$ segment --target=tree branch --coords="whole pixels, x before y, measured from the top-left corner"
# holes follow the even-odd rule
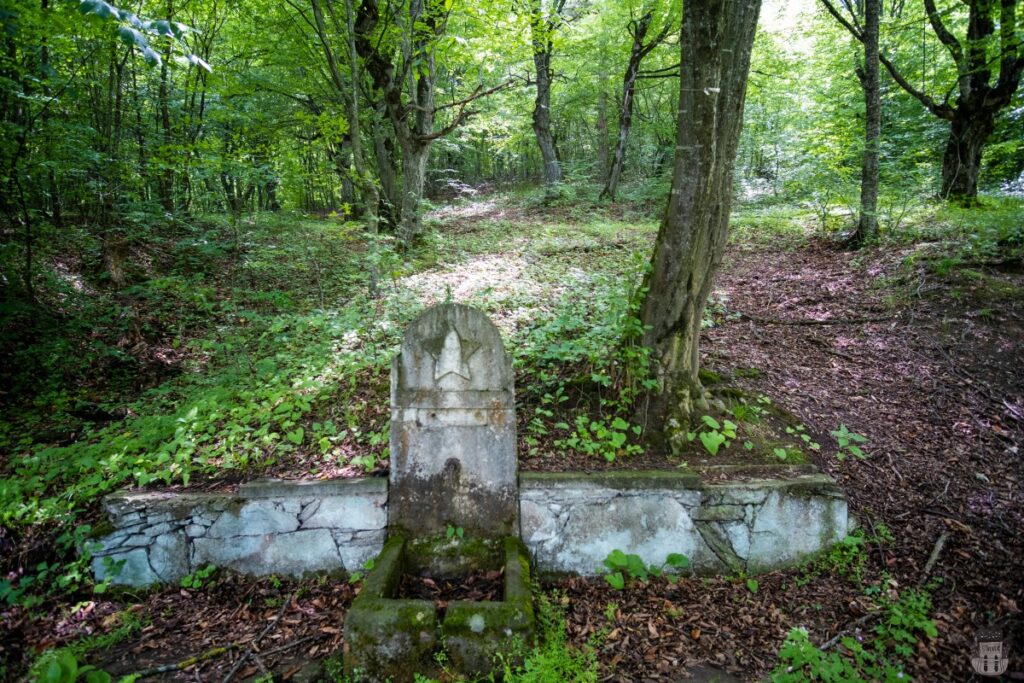
[[[470,95],[461,100],[448,103],[432,108],[430,111],[434,113],[447,109],[457,107],[463,108],[469,103],[477,99],[488,96],[495,93],[512,86],[515,82],[511,79],[487,90],[481,91],[482,86],[478,86]],[[421,111],[428,111],[427,109],[417,106],[409,107]]]
[[[935,5],[934,0],[923,0],[929,21],[936,35],[942,43],[946,46],[953,58],[959,72],[962,74],[966,71],[962,46],[956,38],[947,29],[943,23]]]
[[[914,87],[907,79],[903,77],[886,55],[879,53],[879,59],[894,80],[908,93],[920,101],[934,115],[945,120],[952,120],[955,110],[945,102],[941,103],[936,102],[932,97]],[[863,43],[864,39],[863,32],[858,29],[844,16],[836,8],[829,0],[819,0],[826,9],[854,38]]]

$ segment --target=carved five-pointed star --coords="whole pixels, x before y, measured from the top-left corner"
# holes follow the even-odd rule
[[[448,325],[447,331],[440,336],[430,340],[426,346],[428,351],[435,361],[434,381],[437,381],[450,374],[454,374],[468,380],[472,377],[468,364],[470,357],[480,348],[480,344],[471,340],[464,340],[453,326]]]

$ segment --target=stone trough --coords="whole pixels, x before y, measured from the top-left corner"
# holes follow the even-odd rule
[[[387,541],[374,568],[364,581],[363,588],[347,614],[345,624],[345,671],[358,679],[385,675],[396,681],[412,680],[413,673],[435,674],[438,664],[434,655],[443,649],[449,668],[470,675],[484,675],[492,670],[496,653],[514,653],[530,645],[533,639],[534,621],[528,552],[518,537],[510,536],[501,539],[499,564],[503,567],[503,588],[501,601],[455,601],[448,603],[443,614],[431,600],[395,599],[402,573],[421,572],[426,568],[416,562],[424,557],[407,551],[407,539],[395,535]]]

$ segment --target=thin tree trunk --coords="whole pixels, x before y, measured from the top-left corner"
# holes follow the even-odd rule
[[[549,190],[562,180],[563,176],[554,137],[551,128],[551,83],[552,79],[551,62],[553,47],[552,36],[559,11],[565,0],[551,10],[554,17],[546,18],[543,12],[543,0],[533,0],[531,11],[531,29],[533,49],[533,59],[536,71],[536,90],[532,121],[533,128],[543,161],[543,173],[545,183]]]
[[[881,127],[881,108],[879,54],[879,29],[881,9],[881,0],[865,0],[864,44],[864,65],[857,73],[864,93],[866,109],[865,144],[862,169],[859,224],[850,239],[851,246],[859,246],[874,238],[878,231],[877,206],[879,187],[879,154]]]
[[[159,184],[160,201],[165,211],[169,213],[174,211],[173,188],[173,168],[171,164],[170,151],[173,140],[169,107],[168,78],[168,69],[170,54],[169,45],[164,51],[161,67],[159,88],[160,122],[163,135],[163,149],[160,155],[164,168],[161,174]],[[173,0],[168,0],[167,7],[167,20],[171,20],[173,16]]]
[[[652,351],[660,387],[649,406],[664,427],[664,435],[672,450],[682,449],[694,411],[707,405],[698,377],[700,332],[704,308],[725,249],[732,193],[733,171],[742,122],[745,93],[760,0],[689,0],[684,4],[681,44],[681,68],[677,146],[671,194],[655,245],[651,271],[646,280],[647,292],[641,306],[641,318],[646,327],[642,343]]]
[[[355,41],[354,21],[355,13],[352,0],[346,0],[346,25],[348,37],[348,55],[351,79],[351,92],[348,102],[353,159],[356,175],[356,181],[363,196],[363,202],[365,206],[367,227],[370,238],[370,278],[369,287],[371,296],[377,297],[379,280],[377,243],[378,231],[378,217],[379,193],[376,184],[367,171],[362,144],[360,121],[360,99],[359,86],[360,78],[359,63]]]
[[[598,113],[596,125],[597,133],[597,148],[598,156],[597,160],[596,177],[601,178],[606,177],[608,169],[609,157],[608,134],[607,103],[607,94],[602,89],[598,97]]]
[[[632,48],[623,80],[623,92],[620,107],[619,128],[615,153],[608,174],[606,184],[598,198],[606,197],[613,201],[624,164],[625,154],[632,122],[635,90],[635,86],[642,60],[659,44],[667,37],[670,25],[667,21],[660,33],[648,44],[643,43],[653,18],[652,12],[648,12],[638,20],[630,21],[629,31],[633,39]]]

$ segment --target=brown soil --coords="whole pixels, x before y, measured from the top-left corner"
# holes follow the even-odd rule
[[[456,600],[481,601],[501,601],[503,594],[503,569],[490,572],[450,578],[436,578],[407,574],[402,577],[397,595],[398,599],[417,599],[433,601],[441,606]]]
[[[680,667],[713,662],[746,680],[759,680],[774,666],[777,649],[789,628],[804,626],[817,644],[856,624],[871,606],[863,587],[871,584],[893,593],[923,584],[932,585],[937,638],[919,643],[909,664],[916,681],[973,680],[969,660],[976,628],[987,624],[1002,628],[1017,679],[1024,675],[1024,626],[1019,615],[1024,596],[1019,564],[1024,554],[1024,498],[1020,449],[1024,440],[1024,303],[1019,294],[1024,281],[1019,275],[991,274],[1019,295],[993,301],[990,293],[921,273],[897,290],[910,293],[888,306],[883,279],[904,274],[903,254],[877,250],[851,254],[817,242],[794,252],[763,248],[732,249],[718,287],[741,316],[728,316],[704,335],[704,363],[726,375],[740,368],[759,368],[758,378],[734,380],[752,392],[762,392],[796,415],[814,433],[827,433],[842,424],[867,437],[868,460],[837,459],[833,446],[814,457],[847,490],[852,512],[871,535],[884,523],[895,539],[872,547],[862,584],[825,573],[800,582],[801,570],[759,576],[759,590],[753,594],[742,580],[724,578],[643,585],[620,592],[611,591],[599,580],[570,579],[560,584],[570,611],[570,630],[579,645],[608,623],[601,613],[610,600],[620,608],[600,656],[613,680],[677,680]],[[929,576],[923,570],[941,535],[948,539]],[[861,629],[871,634],[870,620]]]

